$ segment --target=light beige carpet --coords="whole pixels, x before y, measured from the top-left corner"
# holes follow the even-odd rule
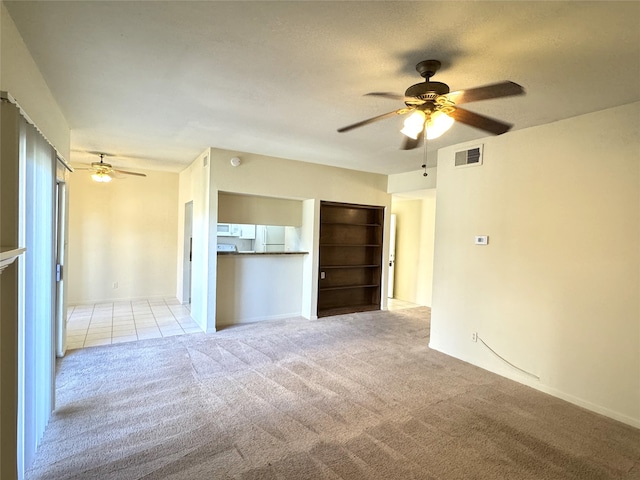
[[[244,480],[365,479],[516,479],[640,479],[640,431],[428,349],[429,308],[416,308],[392,312],[373,312],[324,318],[313,322],[301,319],[267,322],[231,328],[212,335],[197,334],[71,351],[59,364],[57,406],[27,480],[107,479],[240,479]]]

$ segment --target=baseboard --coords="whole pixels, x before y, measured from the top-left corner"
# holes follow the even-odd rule
[[[153,295],[149,296],[141,296],[129,297],[115,298],[103,299],[87,300],[75,301],[67,300],[67,306],[79,306],[96,304],[107,303],[130,302],[134,301],[151,300],[178,299],[173,295]]]
[[[227,327],[235,325],[247,324],[265,321],[278,320],[290,319],[295,318],[302,318],[301,312],[293,312],[291,313],[274,315],[266,316],[260,316],[241,319],[235,319],[231,322],[224,320],[220,321],[216,320],[216,327]]]
[[[640,419],[635,419],[626,415],[592,403],[583,399],[579,398],[543,384],[544,385],[539,385],[540,389],[532,385],[532,387],[573,404],[602,415],[640,429]]]
[[[498,371],[473,362],[468,359],[458,357],[437,346],[430,342],[429,348],[456,359],[460,360],[519,383],[525,385],[593,412],[607,417],[636,428],[640,428],[640,420],[583,399],[567,393],[545,384],[538,380],[521,375],[505,371]]]

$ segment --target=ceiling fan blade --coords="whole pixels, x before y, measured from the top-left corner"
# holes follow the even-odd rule
[[[482,129],[495,135],[499,135],[505,133],[511,129],[513,125],[482,115],[460,108],[456,107],[454,111],[448,114],[451,117],[460,122],[476,128]]]
[[[414,109],[408,108],[403,108],[374,117],[343,127],[338,129],[337,131],[342,133],[371,123],[391,117],[397,115],[402,115]]]
[[[498,83],[465,90],[461,90],[442,95],[456,104],[463,104],[471,102],[524,94],[525,92],[523,87],[511,81],[506,81]]]
[[[417,148],[422,145],[424,138],[424,129],[423,129],[416,139],[406,136],[405,137],[403,144],[401,147],[401,150],[411,150]]]
[[[117,169],[113,169],[112,171],[120,174],[124,174],[137,176],[146,177],[146,174],[141,173],[137,172],[126,171]]]

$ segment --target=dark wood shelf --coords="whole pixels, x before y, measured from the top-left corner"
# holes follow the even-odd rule
[[[325,265],[321,268],[326,269],[340,269],[361,268],[376,268],[381,266],[378,264],[359,264],[357,265]]]
[[[320,213],[319,270],[322,273],[318,281],[318,302],[317,309],[319,317],[362,311],[376,310],[380,308],[381,290],[383,226],[383,207],[322,202]]]
[[[319,291],[342,290],[348,289],[365,288],[375,288],[379,287],[379,284],[359,284],[355,285],[344,285],[340,286],[322,287],[319,288]]]
[[[318,316],[321,317],[340,315],[359,312],[374,311],[381,309],[379,304],[362,304],[360,305],[351,305],[347,307],[342,307],[328,308],[323,310],[322,313],[318,312]]]
[[[382,225],[377,223],[362,223],[340,222],[334,222],[322,221],[321,224],[324,225],[343,225],[361,227],[382,227]]]
[[[331,243],[321,243],[320,246],[323,247],[369,247],[367,248],[376,247],[380,247],[383,245],[377,244],[351,244]]]

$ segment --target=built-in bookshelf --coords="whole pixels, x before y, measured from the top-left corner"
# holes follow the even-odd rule
[[[384,207],[336,203],[332,202],[322,202],[320,211],[319,274],[318,304],[317,313],[319,317],[362,311],[376,310],[380,309],[381,291],[383,227]]]

